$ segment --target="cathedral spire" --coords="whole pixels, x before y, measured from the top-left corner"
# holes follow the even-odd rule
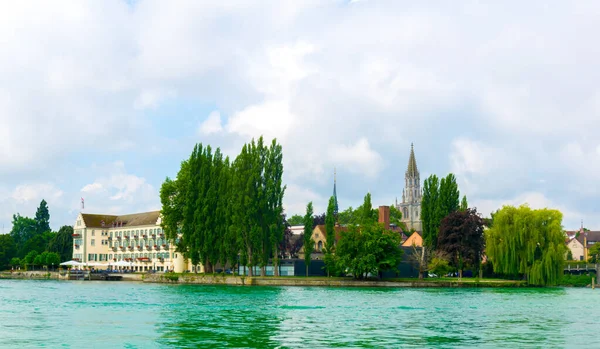
[[[406,172],[407,176],[414,176],[418,175],[418,170],[414,153],[414,146],[412,142],[411,144],[411,150],[408,164],[407,171]]]

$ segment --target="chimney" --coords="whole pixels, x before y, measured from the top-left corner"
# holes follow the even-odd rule
[[[388,206],[379,206],[379,218],[378,222],[384,224],[384,228],[389,231],[390,223],[390,207]]]

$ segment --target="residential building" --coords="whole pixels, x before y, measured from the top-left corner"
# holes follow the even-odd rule
[[[422,247],[423,245],[423,241],[422,237],[419,232],[413,232],[413,234],[408,237],[403,243],[402,246],[405,247],[413,247],[411,246]]]
[[[124,261],[130,263],[130,269],[137,271],[165,271],[169,270],[177,272],[190,271],[204,272],[201,265],[193,266],[186,262],[181,253],[175,251],[175,243],[166,238],[161,225],[160,211],[122,215],[93,214],[83,213],[78,214],[74,227],[73,242],[73,259],[85,263],[95,264],[100,268],[107,267],[117,262]]]
[[[584,247],[582,243],[578,239],[574,238],[567,242],[567,247],[571,252],[573,260],[577,260],[582,261],[584,260]]]

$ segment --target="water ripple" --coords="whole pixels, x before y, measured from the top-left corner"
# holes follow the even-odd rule
[[[593,336],[600,322],[589,305],[595,303],[600,293],[585,289],[381,289],[283,287],[248,287],[153,285],[139,283],[73,282],[0,280],[0,348],[47,347],[84,347],[169,348],[192,347],[253,348],[490,348],[505,347],[528,348],[551,347],[600,347],[600,338]]]

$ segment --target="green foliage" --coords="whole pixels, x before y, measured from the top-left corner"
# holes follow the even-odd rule
[[[42,200],[37,210],[35,215],[36,229],[37,233],[40,234],[47,232],[51,230],[49,224],[50,216],[46,200]]]
[[[303,225],[303,216],[296,214],[292,216],[287,220],[289,225],[294,226]]]
[[[464,211],[468,209],[468,204],[466,195],[464,196],[463,196],[460,206],[460,210]]]
[[[334,260],[332,256],[334,252],[335,240],[335,198],[331,196],[328,204],[326,216],[326,222],[325,226],[326,232],[325,257],[325,261],[329,276],[334,268]]]
[[[359,215],[360,213],[360,224],[363,225],[372,223],[377,221],[377,211],[373,209],[373,208],[371,200],[371,194],[367,193],[364,198],[363,204],[360,208]]]
[[[314,228],[313,221],[314,223],[313,216],[313,206],[312,202],[308,202],[306,210],[306,213],[304,217],[304,229],[303,238],[304,242],[303,246],[304,250],[304,256],[306,268],[306,275],[308,278],[308,270],[310,263],[311,259],[311,255],[314,250],[314,241],[312,238],[312,232]]]
[[[567,254],[566,258],[568,262],[569,261],[573,260],[573,255],[571,250],[569,249],[567,250]]]
[[[591,263],[598,263],[598,261],[600,253],[600,244],[598,243],[597,243],[593,245],[588,249],[588,258],[590,262]]]
[[[7,234],[2,234],[0,237],[0,270],[8,269],[11,259],[15,258],[16,252],[16,246],[14,240],[12,236]]]
[[[460,206],[459,202],[460,196],[457,183],[454,174],[450,173],[444,178],[440,181],[439,194],[439,198],[438,205],[440,210],[438,218],[439,216],[440,221],[449,214],[458,210]]]
[[[590,275],[576,275],[566,274],[561,276],[558,286],[579,287],[586,287],[592,283],[592,276]]]
[[[265,267],[271,257],[277,264],[278,250],[285,230],[282,201],[285,189],[282,183],[283,166],[281,146],[274,140],[267,146],[261,137],[256,141],[244,145],[233,163],[221,154],[220,148],[213,152],[212,147],[199,144],[195,146],[189,159],[183,162],[175,180],[167,178],[161,187],[160,193],[162,208],[162,226],[168,238],[178,241],[176,249],[194,264],[203,263],[207,272],[211,272],[217,263],[235,265],[239,261],[244,265]]]
[[[21,266],[23,262],[22,262],[20,258],[14,257],[10,260],[10,266],[14,268]]]
[[[395,205],[391,205],[390,208],[390,224],[400,227],[404,230],[404,225],[402,222],[402,215],[401,211],[397,209]]]
[[[25,246],[28,245],[33,245],[28,242],[37,235],[37,228],[36,221],[28,217],[21,216],[18,212],[17,214],[13,215],[12,228],[10,234],[12,236],[16,246],[17,252],[17,257],[22,258],[31,250],[31,246]],[[36,240],[36,245],[40,244]],[[36,247],[42,247],[40,246],[34,246]],[[39,250],[39,248],[34,249]]]
[[[460,195],[455,176],[451,173],[444,177],[440,181],[436,175],[429,176],[424,182],[424,186],[421,207],[421,215],[423,234],[424,245],[434,250],[438,248],[438,236],[441,222],[447,215],[458,210],[460,206],[459,201]],[[464,200],[466,204],[466,198]]]
[[[486,230],[486,253],[489,259],[493,262],[494,272],[509,275],[524,275],[530,285],[556,285],[563,272],[564,257],[566,253],[562,225],[562,215],[558,210],[546,209],[533,210],[526,206],[515,207],[511,206],[505,206],[493,215],[493,228]]]
[[[449,264],[448,260],[439,257],[436,257],[432,258],[429,264],[428,269],[430,272],[434,273],[439,276],[443,276],[454,270]]]
[[[402,252],[400,248],[401,240],[399,234],[385,230],[382,224],[373,223],[360,226],[352,225],[348,231],[342,232],[340,240],[337,245],[335,257],[336,261],[337,269],[346,271],[350,273],[356,278],[365,278],[368,274],[377,275],[381,272],[393,269],[397,267],[401,260]]]
[[[442,220],[438,238],[438,253],[445,255],[453,267],[457,268],[462,277],[462,271],[465,265],[475,266],[479,267],[485,244],[483,228],[483,221],[477,213],[476,209],[467,209],[463,211],[455,211],[451,213]]]
[[[439,221],[437,221],[438,213],[439,185],[439,181],[437,175],[430,175],[424,182],[421,206],[421,215],[423,235],[423,245],[435,249],[437,242],[437,238],[439,227]]]
[[[45,257],[44,265],[48,266],[49,267],[54,266],[54,267],[58,266],[61,262],[61,257],[58,253],[54,252],[48,252],[46,256]]]
[[[35,264],[35,260],[38,256],[38,255],[37,251],[33,250],[34,251],[30,251],[25,257],[24,260],[26,265],[31,265]]]
[[[338,217],[338,221],[340,225],[358,224],[359,219],[356,214],[354,209],[350,206],[345,210],[341,212],[339,212]]]
[[[73,253],[73,239],[72,235],[74,231],[72,226],[62,226],[59,230],[53,237],[50,241],[48,245],[48,251],[58,253],[60,261],[67,261],[72,259]]]

